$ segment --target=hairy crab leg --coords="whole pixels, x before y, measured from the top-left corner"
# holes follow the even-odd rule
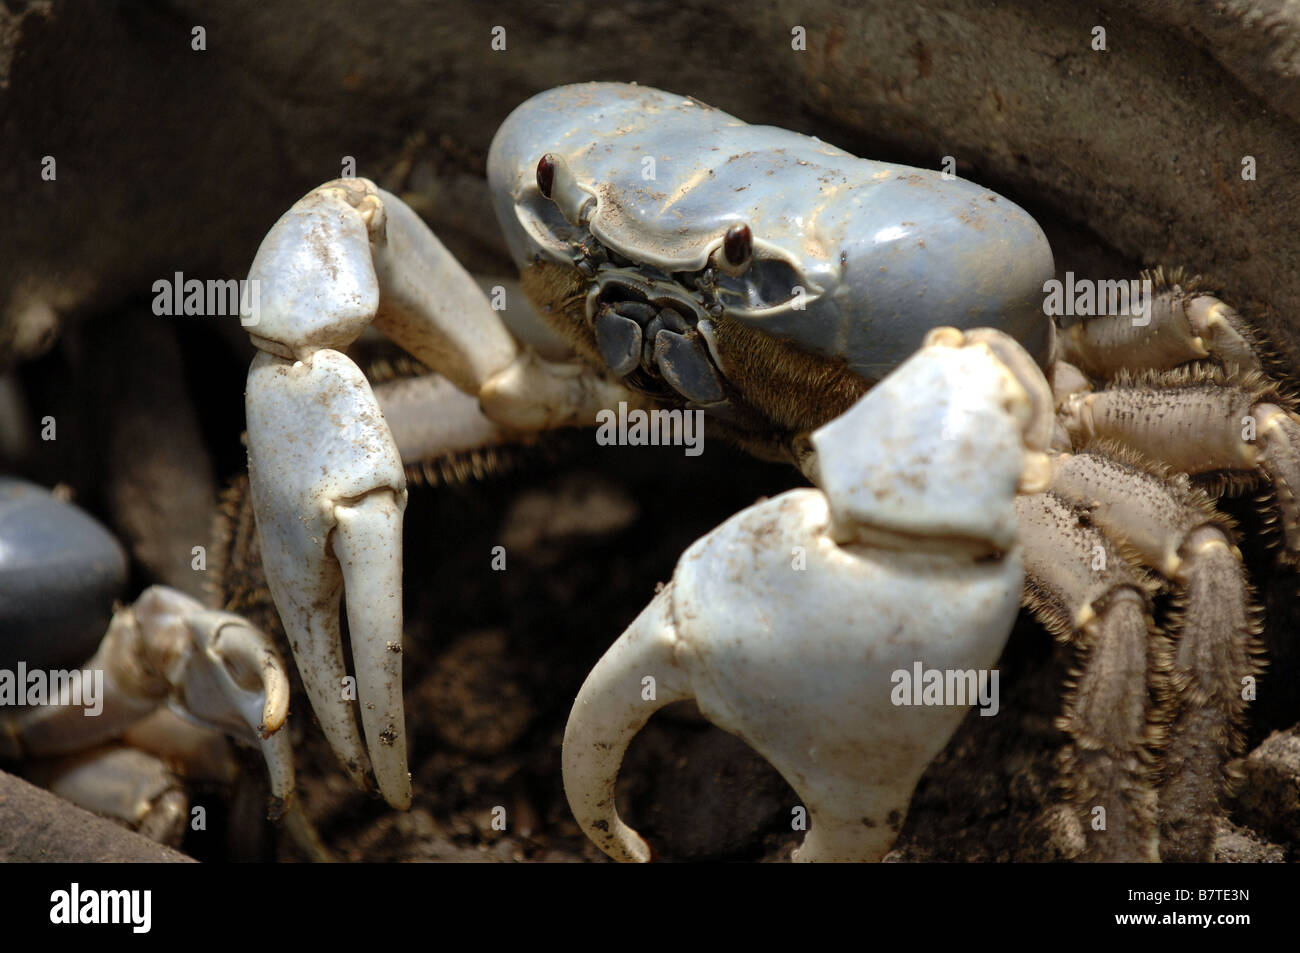
[[[1026,564],[1026,604],[1057,639],[1074,643],[1082,659],[1074,670],[1059,727],[1073,739],[1065,772],[1074,803],[1089,833],[1088,850],[1091,859],[1102,861],[1132,860],[1157,861],[1156,801],[1147,751],[1153,732],[1148,685],[1152,650],[1150,595],[1146,584],[1101,532],[1085,524],[1084,511],[1050,491],[1016,500]],[[1154,667],[1160,673],[1168,664]]]
[[[1246,703],[1241,696],[1242,679],[1258,673],[1258,612],[1233,535],[1233,522],[1216,511],[1206,493],[1132,452],[1105,442],[1076,453],[1056,456],[1051,491],[1086,509],[1089,522],[1123,545],[1139,564],[1152,567],[1168,580],[1178,598],[1168,631],[1174,642],[1169,688],[1159,697],[1160,721],[1169,725],[1163,748],[1160,797],[1160,858],[1165,861],[1205,861],[1213,859],[1214,831],[1229,780],[1221,767],[1237,752]]]
[[[1123,377],[1100,392],[1071,394],[1063,404],[1062,421],[1077,445],[1097,438],[1113,440],[1187,474],[1217,476],[1221,486],[1254,485],[1262,475],[1269,481],[1277,507],[1285,557],[1290,563],[1300,562],[1300,419],[1287,397],[1259,373],[1193,366],[1171,371]]]
[[[1161,270],[1142,276],[1151,283],[1151,295],[1142,321],[1129,314],[1096,315],[1068,326],[1057,338],[1063,358],[1095,378],[1109,378],[1122,370],[1135,373],[1147,370],[1169,370],[1183,364],[1210,358],[1243,371],[1260,370],[1260,346],[1252,329],[1241,315],[1218,298],[1201,290],[1197,279],[1186,280],[1178,273],[1167,275]]]
[[[482,413],[452,413],[467,423],[423,433],[415,440],[423,454],[445,451],[470,435],[503,442],[507,434],[594,422],[596,411],[627,393],[591,371],[547,362],[519,346],[478,286],[413,212],[394,196],[361,178],[323,184],[298,202],[273,226],[260,247],[249,276],[259,289],[257,314],[248,309],[249,334],[261,352],[251,366],[246,393],[250,489],[267,579],[314,709],[335,752],[358,783],[367,787],[372,767],[380,792],[394,808],[410,804],[401,680],[401,540],[406,491],[398,445],[365,376],[343,352],[370,323],[482,406]],[[338,615],[342,595],[346,594],[357,682],[355,693],[348,687]],[[361,708],[366,745],[357,729],[354,700]]]
[[[566,795],[583,831],[616,860],[645,861],[651,848],[617,816],[614,785],[626,745],[655,710],[668,702],[693,696],[706,718],[747,741],[776,767],[802,797],[812,824],[795,860],[877,860],[890,848],[901,826],[915,783],[964,717],[967,703],[936,707],[900,705],[894,700],[893,675],[921,663],[933,669],[986,669],[996,661],[1019,608],[1024,574],[1013,503],[1017,492],[1041,492],[1048,474],[1045,451],[1052,426],[1051,393],[1030,358],[1007,337],[938,329],[923,349],[838,418],[813,434],[821,490],[795,490],[744,510],[688,548],[667,585],[597,664],[578,694],[564,735],[563,766]]]

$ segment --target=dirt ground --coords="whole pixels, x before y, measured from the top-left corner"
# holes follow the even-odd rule
[[[1293,23],[1266,2],[1188,14],[1156,3],[1139,19],[1128,4],[1018,3],[841,4],[834,0],[740,16],[699,3],[494,3],[511,25],[511,56],[489,58],[486,22],[446,30],[442,6],[392,3],[381,16],[350,21],[346,4],[162,4],[149,15],[108,4],[6,3],[0,11],[0,139],[13,153],[0,168],[0,193],[25,233],[0,235],[0,382],[20,394],[24,415],[0,444],[0,469],[64,487],[122,538],[132,554],[131,594],[160,579],[198,593],[214,587],[271,631],[279,627],[253,575],[195,577],[189,547],[207,541],[221,488],[238,484],[244,467],[242,394],[251,348],[238,327],[150,314],[150,283],[162,275],[242,277],[265,228],[306,189],[337,174],[339,156],[358,155],[362,171],[403,194],[472,270],[499,275],[508,267],[487,208],[482,165],[492,130],[511,107],[542,87],[583,79],[632,79],[690,93],[747,118],[816,132],[860,154],[930,165],[956,152],[961,173],[1003,191],[1042,221],[1063,272],[1116,278],[1160,262],[1208,271],[1272,333],[1287,384],[1300,385],[1298,232],[1300,159]],[[301,694],[293,704],[301,800],[323,843],[337,860],[603,861],[572,820],[560,782],[560,742],[571,702],[592,664],[645,605],[688,544],[742,507],[803,482],[791,468],[757,462],[715,440],[698,459],[676,448],[602,447],[577,434],[479,481],[412,488],[406,523],[405,689],[415,803],[403,814],[353,789],[327,749]],[[1083,836],[1055,781],[1065,737],[1054,725],[1072,654],[1023,618],[1001,658],[1002,715],[969,718],[920,782],[891,860],[1046,861],[1076,858]],[[796,795],[760,757],[686,708],[661,711],[635,741],[620,773],[619,809],[666,860],[784,861],[802,835],[790,829]],[[1251,710],[1242,781],[1216,845],[1219,861],[1300,860],[1300,608],[1296,575],[1278,566],[1252,502],[1229,503],[1265,613],[1269,666]],[[199,860],[305,860],[305,852],[269,820],[256,757],[234,790],[193,789],[213,821],[182,846]],[[772,56],[797,20],[810,24],[810,54],[790,67]],[[60,159],[60,186],[38,191],[24,171],[52,150]],[[1092,58],[1087,35],[1096,21],[1109,27],[1115,56]],[[1268,177],[1249,189],[1235,179],[1243,152],[1255,155]],[[186,44],[196,21],[208,23],[209,58],[193,59]],[[700,36],[728,36],[727,50],[676,57]],[[46,413],[59,419],[60,440],[47,445],[29,436]],[[507,570],[490,569],[493,546],[507,546]]]

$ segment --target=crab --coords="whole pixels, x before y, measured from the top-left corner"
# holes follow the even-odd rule
[[[14,478],[0,478],[0,632],[0,761],[17,765],[25,776],[82,807],[116,819],[158,841],[177,846],[189,820],[186,794],[172,767],[186,776],[228,781],[235,771],[226,737],[259,750],[265,762],[277,817],[295,809],[293,757],[285,727],[289,701],[288,672],[272,639],[238,615],[209,608],[181,591],[155,584],[131,603],[106,614],[125,578],[125,559],[118,543],[94,519],[40,487]]]
[[[633,85],[595,82],[542,92],[516,109],[497,132],[488,159],[489,186],[532,313],[501,286],[488,298],[409,207],[365,178],[326,182],[294,205],[267,234],[249,272],[260,302],[240,315],[257,347],[246,390],[250,490],[268,583],[321,728],[352,777],[399,809],[410,805],[401,686],[401,520],[407,497],[402,462],[530,440],[546,430],[590,426],[631,410],[703,415],[709,429],[761,457],[793,463],[815,486],[825,486],[817,434],[917,350],[934,327],[991,328],[1010,337],[1046,375],[1055,422],[1047,490],[1017,500],[1017,536],[1026,560],[1025,602],[1053,633],[1077,643],[1081,662],[1060,722],[1073,742],[1067,781],[1094,859],[1205,858],[1244,708],[1242,684],[1256,673],[1256,611],[1229,520],[1215,510],[1212,494],[1266,479],[1275,489],[1288,555],[1300,550],[1296,500],[1300,423],[1288,398],[1260,371],[1262,350],[1246,321],[1219,298],[1175,274],[1150,276],[1143,320],[1115,312],[1057,327],[1044,300],[1055,271],[1051,248],[1032,216],[999,195],[951,175],[858,158],[812,137],[746,123],[688,97]],[[345,350],[371,325],[435,372],[377,395]],[[538,320],[567,345],[567,358],[542,357],[514,328]],[[955,410],[941,422],[948,437],[979,441],[971,417]],[[1162,588],[1174,591],[1183,610],[1156,626],[1152,598]],[[345,591],[355,682],[345,667],[338,606]],[[917,530],[925,513],[897,512],[889,532]],[[841,427],[822,443],[872,439]]]

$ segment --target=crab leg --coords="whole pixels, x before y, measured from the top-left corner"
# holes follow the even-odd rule
[[[100,815],[115,818],[149,839],[175,847],[180,847],[189,817],[189,802],[181,783],[164,761],[151,753],[120,745],[108,745],[54,759],[35,761],[22,772],[26,779],[79,806]]]
[[[402,460],[408,464],[414,461],[428,461],[459,452],[475,451],[519,440],[518,433],[502,427],[483,413],[476,398],[463,392],[441,375],[430,374],[418,377],[389,380],[374,387],[375,396],[392,434]]]
[[[1153,714],[1147,704],[1151,621],[1149,590],[1106,537],[1081,519],[1083,511],[1051,491],[1019,498],[1016,502],[1026,563],[1026,604],[1057,639],[1074,643],[1081,656],[1058,726],[1073,738],[1066,770],[1073,802],[1089,831],[1089,859],[1104,861],[1154,861],[1158,860],[1155,792],[1150,787],[1151,771],[1146,749],[1151,739]],[[1169,666],[1164,662],[1155,669],[1160,674]]]
[[[1169,627],[1174,646],[1168,687],[1174,698],[1159,698],[1160,722],[1169,721],[1164,743],[1160,798],[1160,859],[1201,862],[1212,859],[1215,824],[1228,780],[1220,768],[1240,747],[1240,727],[1246,705],[1239,690],[1244,677],[1258,673],[1257,615],[1239,552],[1231,539],[1232,522],[1216,512],[1207,494],[1119,446],[1105,443],[1076,454],[1061,454],[1055,458],[1051,491],[1087,510],[1088,521],[1171,581],[1177,594],[1176,611]]]
[[[1063,358],[1096,378],[1110,378],[1120,371],[1169,370],[1189,362],[1211,358],[1244,371],[1260,370],[1259,345],[1251,328],[1240,314],[1217,298],[1200,290],[1194,277],[1182,288],[1182,276],[1157,269],[1155,273],[1142,275],[1151,282],[1152,293],[1142,319],[1122,312],[1097,316],[1070,325],[1058,338]]]
[[[1260,374],[1193,367],[1164,373],[1123,378],[1103,391],[1070,395],[1063,404],[1062,420],[1076,443],[1098,438],[1114,440],[1184,473],[1217,476],[1220,486],[1255,483],[1260,475],[1268,477],[1276,502],[1286,559],[1300,562],[1300,420],[1287,399]]]
[[[431,453],[476,434],[497,443],[514,433],[592,422],[598,409],[624,393],[591,372],[550,364],[521,349],[476,284],[410,208],[366,179],[349,179],[323,184],[294,205],[270,230],[249,271],[259,306],[246,305],[246,322],[259,353],[250,370],[246,394],[250,488],[268,582],[313,706],[333,748],[358,784],[367,787],[371,764],[382,795],[396,808],[410,805],[401,681],[401,529],[406,490],[398,447],[370,386],[357,366],[341,352],[371,323],[483,407],[465,428],[452,426],[418,437],[421,452]],[[357,692],[348,687],[338,615],[340,598],[346,591]],[[363,745],[352,706],[359,702],[367,745]]]

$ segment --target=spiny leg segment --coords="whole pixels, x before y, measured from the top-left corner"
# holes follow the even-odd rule
[[[1213,854],[1214,825],[1228,784],[1221,768],[1240,747],[1240,726],[1244,713],[1242,680],[1257,673],[1258,614],[1232,534],[1232,522],[1214,509],[1211,499],[1184,475],[1173,475],[1120,446],[1104,443],[1078,454],[1063,454],[1056,458],[1051,490],[1087,510],[1089,522],[1115,540],[1131,563],[1152,568],[1172,584],[1176,596],[1165,628],[1175,643],[1167,674],[1158,677],[1155,718],[1163,727],[1161,777],[1159,795],[1161,860],[1209,860]]]
[[[1222,491],[1252,488],[1264,477],[1272,486],[1288,562],[1295,563],[1300,550],[1300,421],[1291,408],[1291,401],[1273,383],[1257,372],[1236,372],[1200,365],[1173,371],[1121,376],[1103,392],[1070,396],[1063,410],[1063,422],[1076,444],[1098,438],[1114,440],[1187,474],[1206,476],[1212,490]]]
[[[1056,638],[1074,643],[1079,655],[1058,725],[1074,742],[1067,756],[1065,783],[1089,833],[1087,855],[1091,860],[1155,860],[1157,852],[1155,805],[1149,749],[1152,738],[1147,673],[1163,671],[1163,663],[1151,664],[1152,655],[1164,651],[1151,640],[1150,584],[1132,569],[1105,535],[1088,524],[1087,511],[1049,491],[1016,499],[1026,570],[1025,603]]]
[[[1240,748],[1240,725],[1244,714],[1243,681],[1259,672],[1258,614],[1232,538],[1232,523],[1215,512],[1211,498],[1182,474],[1194,474],[1209,494],[1246,489],[1265,479],[1271,482],[1287,562],[1296,565],[1300,551],[1300,423],[1289,399],[1260,371],[1270,354],[1243,317],[1192,279],[1157,271],[1149,277],[1155,289],[1145,315],[1118,314],[1096,317],[1064,329],[1060,339],[1063,360],[1053,368],[1064,441],[1088,451],[1058,460],[1052,490],[1088,509],[1091,521],[1118,542],[1129,560],[1157,571],[1173,584],[1174,598],[1166,627],[1176,642],[1166,679],[1158,676],[1156,720],[1166,724],[1161,738],[1160,853],[1164,860],[1207,860],[1213,857],[1214,824],[1229,783],[1222,766]],[[1094,394],[1088,378],[1111,381]]]

